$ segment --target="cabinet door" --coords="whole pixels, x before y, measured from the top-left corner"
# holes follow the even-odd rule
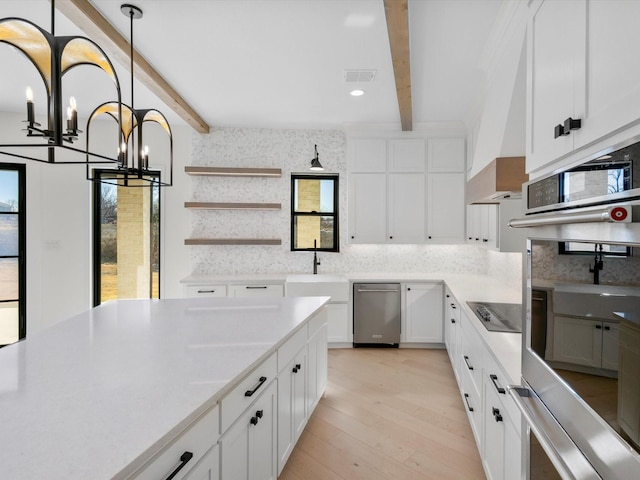
[[[393,139],[389,141],[389,162],[388,167],[390,172],[412,172],[423,173],[425,170],[425,141],[422,139]]]
[[[276,406],[277,382],[272,382],[269,386],[249,409],[239,417],[235,424],[226,431],[220,440],[221,455],[221,478],[239,480],[276,480],[276,447],[277,443]]]
[[[543,2],[531,18],[528,30],[528,43],[527,120],[527,150],[526,161],[528,173],[539,168],[570,152],[573,148],[574,134],[554,138],[554,129],[556,125],[561,124],[568,118],[578,118],[584,103],[584,80],[585,42],[586,38],[585,28],[586,4],[585,0],[548,0]]]
[[[184,478],[184,480],[219,480],[219,467],[220,463],[219,459],[220,455],[219,449],[217,445],[216,445],[210,449],[194,468],[190,470],[188,474]]]
[[[386,174],[352,174],[349,201],[349,222],[350,238],[352,243],[386,243],[386,238],[387,197],[386,188]]]
[[[575,142],[577,147],[596,140],[618,129],[637,122],[640,117],[640,63],[637,59],[637,53],[627,46],[637,44],[637,21],[640,16],[640,1],[615,1],[611,2],[591,1],[587,3],[587,31],[588,45],[586,68],[586,102],[585,111],[587,115],[580,130],[575,132]]]
[[[428,172],[449,172],[464,173],[466,162],[465,140],[461,138],[441,138],[437,139],[429,139],[428,144]]]
[[[425,181],[423,174],[389,174],[388,226],[388,242],[395,243],[423,243],[425,236]]]
[[[405,289],[406,293],[405,301],[406,323],[407,332],[405,338],[407,342],[436,343],[443,343],[443,338],[442,285],[438,284],[407,284]]]
[[[307,346],[305,346],[278,375],[278,453],[278,474],[282,471],[290,454],[306,423],[306,373],[308,368],[307,361]]]
[[[352,330],[349,320],[349,311],[347,303],[339,303],[333,304],[327,304],[328,324],[328,342],[340,343],[352,341],[350,334]]]
[[[327,326],[325,323],[312,337],[308,343],[308,358],[307,381],[307,418],[311,415],[326,388],[328,360],[327,355]]]
[[[465,219],[465,181],[464,174],[450,173],[443,173],[439,174],[428,174],[427,228],[427,240],[433,243],[452,243],[464,241]]]
[[[613,370],[618,370],[619,340],[619,324],[607,322],[603,322],[602,337],[602,368]]]
[[[386,139],[372,138],[364,139],[349,139],[350,164],[349,167],[350,172],[386,172],[387,164],[387,150]]]
[[[600,368],[601,364],[602,340],[602,322],[585,319],[581,319],[558,316],[554,316],[554,344],[553,349],[555,361]]]

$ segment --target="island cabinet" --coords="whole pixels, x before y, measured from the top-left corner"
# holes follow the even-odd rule
[[[557,315],[554,318],[554,334],[553,361],[563,363],[618,371],[619,337],[619,326],[617,322],[610,322],[602,320],[584,317],[569,317]]]
[[[640,64],[634,60],[633,53],[624,45],[635,45],[636,19],[640,16],[640,2],[606,2],[583,0],[538,0],[531,3],[531,15],[528,29],[527,136],[527,171],[531,172],[550,164],[617,131],[637,123],[640,118],[640,106],[636,100],[640,97]],[[558,38],[570,39],[558,48]]]
[[[441,283],[412,283],[403,285],[405,293],[405,317],[406,321],[405,334],[403,341],[411,343],[443,343],[443,320],[442,307],[443,287]]]

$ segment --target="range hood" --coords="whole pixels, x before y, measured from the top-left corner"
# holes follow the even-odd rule
[[[481,203],[496,203],[505,198],[519,198],[522,194],[522,184],[528,181],[528,175],[525,170],[525,157],[500,157],[495,159],[466,183],[466,204]]]

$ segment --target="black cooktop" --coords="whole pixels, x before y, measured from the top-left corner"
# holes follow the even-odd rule
[[[466,302],[480,320],[487,330],[492,331],[518,333],[522,332],[522,304],[485,302]]]

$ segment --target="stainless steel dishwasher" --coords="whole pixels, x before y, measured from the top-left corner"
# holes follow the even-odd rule
[[[354,320],[353,331],[353,347],[365,347],[369,346],[380,347],[397,347],[400,341],[401,325],[401,294],[400,283],[355,283],[353,292],[354,306],[353,316]]]

